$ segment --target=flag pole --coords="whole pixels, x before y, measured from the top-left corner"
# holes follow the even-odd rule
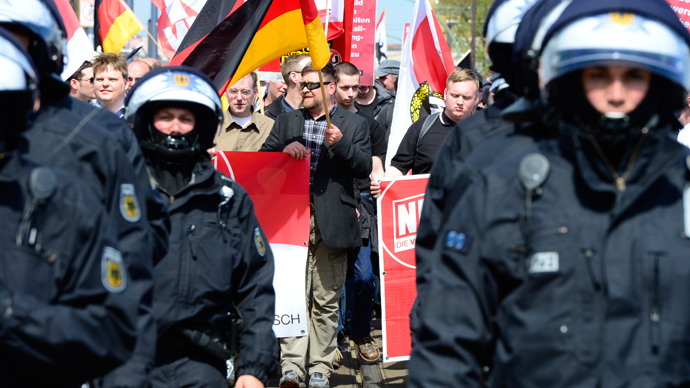
[[[330,16],[331,10],[331,0],[327,0],[326,5],[326,13],[325,32],[326,40],[328,40],[328,29]]]
[[[325,113],[326,118],[327,122],[327,128],[331,128],[331,123],[328,105],[327,99],[327,95],[324,86],[325,86],[321,69],[318,70],[320,85],[321,83],[321,88]]]
[[[152,35],[149,31],[141,22],[136,16],[136,15],[133,11],[127,4],[125,1],[120,0],[120,2],[132,15],[137,22],[143,30],[147,33],[149,37],[156,45],[161,52],[164,52],[163,49],[159,43]]]

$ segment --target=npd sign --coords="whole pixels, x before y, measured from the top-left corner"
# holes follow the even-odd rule
[[[383,322],[382,327],[384,360],[387,362],[400,361],[408,358],[411,350],[411,339],[409,325],[409,313],[416,296],[415,275],[416,267],[415,248],[420,217],[424,201],[424,195],[429,175],[415,175],[396,178],[395,180],[385,179],[381,182],[382,193],[378,200],[379,251]]]
[[[391,181],[381,181],[382,193],[379,206],[381,224],[381,245],[385,253],[400,264],[413,269],[415,264],[414,250],[420,216],[423,207],[424,193],[428,179],[428,175],[405,176]]]
[[[424,193],[405,198],[398,200],[394,200],[392,204],[393,209],[394,229],[394,252],[397,253],[408,250],[414,249],[417,231],[424,198]]]

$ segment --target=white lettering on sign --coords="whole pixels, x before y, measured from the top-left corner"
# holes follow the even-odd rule
[[[395,241],[394,251],[397,252],[414,249],[415,245],[417,229],[424,201],[423,194],[414,196],[393,202],[395,223],[396,227],[395,232]]]

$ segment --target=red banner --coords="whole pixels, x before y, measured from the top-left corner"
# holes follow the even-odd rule
[[[354,5],[351,43],[350,62],[360,70],[360,85],[373,86],[374,82],[375,47],[376,41],[376,0],[355,0]]]
[[[288,337],[303,336],[307,331],[307,317],[304,287],[296,287],[295,284],[305,284],[305,273],[310,223],[309,196],[309,157],[299,161],[285,153],[275,152],[216,152],[213,162],[215,167],[239,183],[248,193],[254,204],[256,215],[267,236],[274,256],[275,270],[274,285],[276,292],[276,309],[273,329],[277,337]]]
[[[409,322],[409,314],[416,295],[416,274],[415,245],[418,223],[423,203],[425,190],[429,175],[425,174],[391,179],[384,179],[381,183],[382,194],[378,199],[378,215],[381,290],[383,323],[383,349],[385,362],[408,360],[411,349],[411,342]]]
[[[667,0],[674,12],[675,12],[686,29],[690,30],[690,5],[687,1],[683,0]]]
[[[308,243],[310,217],[309,204],[309,162],[308,158],[298,161],[286,153],[262,152],[238,152],[217,152],[214,161],[216,168],[236,181],[248,192],[254,204],[257,217],[270,243],[300,245]]]

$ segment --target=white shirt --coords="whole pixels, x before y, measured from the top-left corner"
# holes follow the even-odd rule
[[[678,134],[677,141],[687,147],[690,147],[690,123],[689,123],[682,128]]]

